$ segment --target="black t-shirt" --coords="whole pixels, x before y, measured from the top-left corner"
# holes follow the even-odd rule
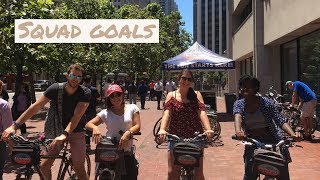
[[[70,95],[66,92],[65,88],[63,88],[62,112],[62,120],[63,128],[66,128],[74,114],[74,109],[75,111],[76,105],[80,102],[89,102],[91,96],[91,92],[89,88],[85,87],[86,86],[79,85],[78,89],[77,90],[74,94]],[[47,89],[44,93],[44,96],[51,100],[53,100],[57,101],[58,99],[58,89],[59,85],[58,83],[54,83],[49,87]],[[84,115],[80,121],[78,125],[74,130],[73,132],[82,132],[86,122]],[[64,87],[66,86],[66,83],[63,83]]]
[[[96,88],[92,86],[89,86],[91,87],[87,87],[90,89],[91,93],[90,103],[86,111],[86,113],[96,113],[97,98],[101,97],[100,96],[100,95]]]

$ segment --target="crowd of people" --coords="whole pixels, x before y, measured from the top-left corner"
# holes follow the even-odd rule
[[[0,173],[2,180],[2,173],[6,157],[6,144],[11,134],[15,133],[17,129],[21,129],[21,134],[26,134],[25,122],[33,116],[50,101],[50,107],[46,118],[44,130],[46,137],[54,139],[45,154],[52,155],[59,153],[65,140],[69,142],[74,169],[78,178],[86,180],[89,178],[86,173],[84,164],[86,151],[90,142],[90,137],[86,138],[85,133],[92,135],[92,140],[97,144],[101,139],[103,134],[99,128],[100,124],[105,123],[107,130],[106,136],[111,138],[116,137],[119,141],[119,148],[126,152],[124,157],[127,173],[121,179],[137,179],[138,173],[138,163],[132,151],[133,140],[132,135],[140,131],[141,127],[140,116],[140,109],[145,109],[145,103],[148,91],[150,94],[149,100],[157,99],[157,109],[160,110],[160,103],[164,89],[167,95],[163,107],[162,121],[159,133],[160,142],[164,142],[167,133],[174,134],[180,137],[191,138],[195,132],[204,133],[210,140],[213,134],[206,112],[203,98],[200,92],[193,89],[194,76],[192,72],[187,69],[182,70],[178,77],[177,85],[172,79],[164,85],[160,80],[149,82],[141,81],[138,85],[133,81],[126,86],[122,83],[118,84],[108,79],[101,94],[105,101],[105,109],[97,113],[96,109],[97,101],[100,95],[97,89],[93,87],[90,76],[84,76],[84,70],[79,64],[72,64],[67,68],[66,82],[52,84],[35,103],[31,104],[30,92],[27,85],[23,84],[13,98],[14,103],[12,109],[6,99],[0,98],[0,130],[2,135],[0,143]],[[242,98],[235,102],[233,108],[235,132],[238,138],[251,137],[265,143],[276,143],[282,139],[281,129],[296,140],[301,139],[300,135],[292,130],[270,99],[259,95],[260,81],[252,76],[246,75],[239,79],[239,91]],[[309,128],[308,121],[315,108],[316,97],[305,84],[299,81],[287,81],[286,86],[294,91],[292,98],[292,106],[294,105],[296,98],[300,98],[299,108],[302,110],[301,119],[307,133]],[[173,149],[175,143],[168,143],[168,179],[172,180],[179,179],[180,171],[180,166],[174,164]],[[245,171],[243,179],[255,179],[258,174],[252,167],[253,148],[246,147],[244,154]],[[46,179],[51,179],[51,169],[54,159],[42,159],[41,164],[41,169]],[[201,156],[199,166],[195,170],[195,176],[199,179],[205,179],[203,172],[203,158]],[[282,147],[281,152],[286,158],[286,167],[291,160],[287,147]],[[136,105],[136,95],[140,96],[141,108]],[[128,91],[129,104],[125,104],[125,91]],[[284,179],[289,179],[289,171],[282,175]],[[0,95],[4,84],[0,81]],[[197,144],[203,149],[205,145]],[[119,130],[124,132],[121,136]]]

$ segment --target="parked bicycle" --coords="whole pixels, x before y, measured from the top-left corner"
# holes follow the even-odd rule
[[[253,167],[258,173],[258,179],[268,180],[272,180],[276,179],[285,173],[289,173],[288,167],[288,163],[286,159],[280,152],[280,148],[284,145],[288,147],[293,147],[293,146],[302,148],[302,146],[294,144],[292,138],[287,138],[284,140],[279,141],[277,144],[265,144],[258,141],[252,138],[246,137],[244,137],[246,138],[242,141],[245,146],[254,146],[255,148],[253,158]],[[237,136],[233,134],[232,139],[238,140]],[[264,178],[261,177],[264,176]]]
[[[194,138],[191,138],[183,139],[173,134],[167,134],[166,137],[166,141],[169,142],[174,142],[175,144],[173,148],[174,162],[175,165],[177,165],[181,166],[180,177],[180,179],[185,180],[191,180],[195,179],[195,167],[199,167],[199,161],[200,159],[203,155],[203,149],[201,148],[202,144],[203,146],[209,142],[205,133],[202,134],[196,133]]]
[[[286,119],[286,122],[290,125],[293,130],[297,132],[298,131],[304,134],[303,127],[301,123],[301,118],[300,120],[301,112],[301,111],[296,108],[292,107],[290,107],[290,103],[283,103],[281,104],[282,110],[281,114],[282,113]],[[315,114],[314,117],[312,119],[312,127],[310,133],[313,134],[317,128],[317,117]]]
[[[95,152],[95,159],[96,163],[95,174],[95,180],[106,180],[104,179],[113,180],[121,180],[121,175],[127,174],[126,173],[125,163],[124,156],[127,155],[131,155],[135,156],[135,146],[132,147],[131,152],[124,152],[124,150],[123,149],[119,149],[118,146],[119,141],[115,137],[112,139],[105,137],[103,137],[101,141],[97,144]],[[124,131],[119,131],[119,135],[123,135]],[[132,134],[135,135],[141,135],[140,131],[139,133]],[[136,140],[136,139],[132,137],[132,138]]]
[[[44,147],[47,151],[47,146],[54,140],[52,139],[39,138],[35,140],[26,139],[21,136],[17,135],[11,135],[11,138],[15,144],[12,149],[12,153],[11,155],[12,161],[20,165],[25,165],[17,171],[16,180],[23,179],[31,180],[34,173],[38,173],[40,178],[40,179],[44,179],[43,174],[40,169],[40,165],[41,159],[54,159],[58,158],[62,160],[61,161],[57,178],[58,180],[73,179],[77,179],[75,172],[72,167],[72,161],[70,153],[70,149],[68,146],[68,142],[65,142],[64,147],[58,156],[54,156],[42,155],[41,152],[42,152],[41,147]],[[86,154],[85,166],[88,176],[90,176],[90,172],[91,168],[90,159],[88,154]]]

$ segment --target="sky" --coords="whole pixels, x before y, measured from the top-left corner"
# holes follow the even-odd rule
[[[189,32],[192,36],[193,38],[193,0],[175,0],[178,6],[178,11],[179,9],[181,16],[182,14],[182,18],[185,23],[184,29],[185,28],[187,32]]]

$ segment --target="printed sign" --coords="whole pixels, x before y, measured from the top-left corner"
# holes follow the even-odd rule
[[[15,19],[15,43],[159,43],[159,19]]]

